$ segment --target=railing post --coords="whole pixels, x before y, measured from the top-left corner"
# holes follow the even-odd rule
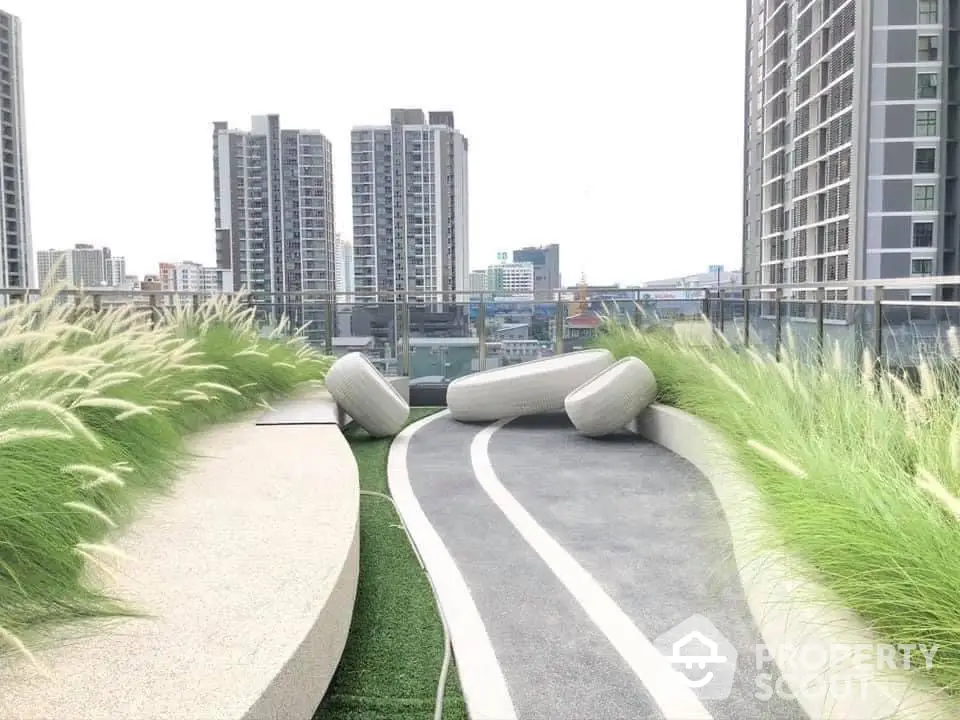
[[[742,291],[744,306],[744,330],[743,334],[744,338],[744,344],[745,348],[749,348],[750,342],[750,290],[747,288]]]
[[[325,351],[327,355],[333,355],[334,349],[334,339],[336,316],[335,308],[336,302],[336,293],[328,293],[325,300],[325,326],[324,341]]]
[[[563,343],[564,339],[564,326],[565,322],[562,298],[562,291],[558,289],[555,313],[555,335],[554,340],[555,346],[554,348],[555,354],[562,354],[564,349]]]
[[[883,311],[882,304],[884,296],[884,287],[879,285],[874,287],[873,318],[873,352],[875,360],[879,363],[883,353],[883,329],[882,325],[883,315]]]
[[[408,295],[405,291],[402,298],[401,313],[401,340],[402,344],[401,367],[402,374],[410,378],[411,368],[410,328],[410,316],[409,299]]]
[[[725,335],[725,313],[724,292],[722,289],[718,289],[718,303],[719,325],[719,330],[721,335]]]
[[[816,289],[816,331],[818,358],[820,363],[823,364],[825,360],[825,288],[821,286]]]
[[[155,327],[158,325],[159,315],[159,303],[157,295],[151,294],[149,297],[150,319],[150,323],[151,327]]]
[[[486,357],[487,353],[486,334],[486,319],[485,294],[481,290],[480,295],[476,328],[478,337],[478,371],[483,372],[486,368]]]
[[[703,290],[702,311],[703,316],[712,324],[710,294],[711,290],[707,288]]]
[[[782,344],[782,313],[783,293],[782,288],[776,287],[774,307],[775,311],[775,359],[779,362],[781,358]]]
[[[102,299],[101,295],[97,293],[93,293],[91,297],[92,297],[93,312],[96,314],[100,314],[102,307]]]
[[[194,312],[198,312],[200,308],[201,304],[200,299],[200,293],[194,293],[191,297],[192,308]]]

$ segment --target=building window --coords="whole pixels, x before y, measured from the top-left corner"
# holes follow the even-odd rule
[[[935,185],[918,185],[914,187],[914,211],[929,211],[935,209]]]
[[[911,262],[911,274],[917,276],[929,276],[933,274],[933,258],[914,258]]]
[[[918,23],[921,25],[932,25],[939,24],[939,10],[938,8],[939,0],[919,0],[918,7]]]
[[[912,233],[912,245],[916,248],[928,248],[933,246],[933,238],[934,226],[933,222],[918,222],[913,224]]]
[[[918,61],[922,62],[935,61],[939,60],[939,36],[933,35],[918,36]]]
[[[918,110],[916,114],[916,135],[920,137],[928,137],[937,135],[937,112],[934,110]]]
[[[936,152],[935,148],[916,148],[915,153],[915,167],[914,172],[918,174],[931,174],[936,172]]]
[[[938,97],[938,77],[937,73],[918,73],[917,78],[917,97],[921,99],[934,99]]]

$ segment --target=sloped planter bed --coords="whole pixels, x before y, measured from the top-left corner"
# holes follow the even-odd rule
[[[0,664],[0,718],[92,720],[144,720],[158,718],[276,719],[305,720],[313,716],[340,659],[351,620],[357,584],[359,495],[357,467],[350,449],[335,422],[263,424],[249,417],[196,436],[189,444],[195,458],[168,496],[153,501],[112,543],[126,555],[115,562],[109,592],[148,617],[119,619],[82,628],[65,628],[63,638],[34,651],[48,678],[19,655],[7,655]]]
[[[763,503],[751,482],[743,477],[719,436],[709,425],[689,414],[664,405],[653,405],[639,417],[635,426],[638,433],[690,462],[710,481],[729,525],[737,567],[748,604],[767,648],[803,709],[814,720],[887,720],[893,718],[925,720],[960,717],[959,703],[940,692],[920,672],[878,667],[875,656],[843,657],[837,648],[876,648],[883,645],[858,615],[846,609],[828,591],[811,580],[812,574],[802,561],[785,550],[774,550],[770,540],[774,531],[766,521]],[[818,666],[811,658],[828,658],[833,651],[833,659]]]

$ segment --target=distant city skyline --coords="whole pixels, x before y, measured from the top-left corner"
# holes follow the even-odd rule
[[[231,13],[216,3],[186,3],[173,12],[151,14],[99,0],[80,4],[10,0],[3,7],[21,18],[33,247],[67,247],[78,241],[106,245],[125,256],[129,270],[143,275],[167,259],[191,259],[210,267],[217,263],[208,239],[213,231],[210,121],[221,119],[243,128],[251,114],[278,112],[285,127],[319,130],[332,144],[338,233],[352,242],[350,130],[357,125],[386,123],[390,107],[448,108],[470,143],[470,252],[484,266],[498,249],[558,242],[564,248],[561,271],[570,283],[585,272],[592,283],[627,283],[697,271],[710,263],[739,264],[741,203],[736,181],[743,156],[738,143],[706,141],[698,107],[710,106],[710,136],[727,139],[742,134],[744,16],[717,2],[695,2],[684,27],[692,43],[711,49],[710,78],[692,95],[686,83],[662,85],[660,61],[667,46],[655,30],[673,21],[670,8],[603,3],[589,13],[551,6],[546,30],[544,6],[533,3],[513,8],[508,28],[488,7],[465,4],[415,14],[382,0],[319,6],[278,0],[268,13]],[[396,33],[431,39],[431,59],[422,72],[383,73],[395,64]],[[669,118],[676,143],[663,141],[663,121],[623,88],[659,85],[664,106],[684,109]],[[327,51],[352,63],[327,74],[314,93],[316,28],[323,27]],[[711,190],[699,195],[695,214],[686,191],[691,167],[711,168]],[[176,196],[175,224],[159,220],[154,213],[159,199]],[[371,16],[378,22],[365,29],[365,53],[355,54],[356,28],[368,25]],[[611,152],[611,127],[630,128],[616,152]],[[96,188],[98,213],[91,217],[91,198],[77,188]],[[242,39],[252,37],[262,44],[255,54]],[[580,53],[569,48],[586,37],[591,38]],[[85,139],[83,143],[64,142],[65,134]],[[470,33],[450,33],[451,27],[470,28]],[[486,38],[498,37],[494,54]],[[693,58],[679,58],[693,71]],[[146,163],[146,150],[160,162]],[[122,21],[123,33],[108,30]],[[624,223],[630,213],[642,222]]]

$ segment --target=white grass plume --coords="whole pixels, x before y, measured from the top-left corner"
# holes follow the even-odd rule
[[[209,389],[216,390],[237,396],[242,396],[242,393],[238,390],[225,384],[208,381],[195,383],[194,388],[201,389]]]
[[[739,384],[737,383],[718,366],[713,363],[707,363],[710,369],[723,383],[749,405],[754,406],[755,404],[753,400]]]
[[[799,479],[805,479],[807,476],[806,472],[796,463],[777,451],[755,440],[751,439],[747,441],[747,445],[756,452],[782,469],[789,474]]]
[[[67,441],[74,439],[75,436],[71,433],[57,430],[39,428],[33,429],[27,429],[11,428],[0,432],[0,445],[24,441],[35,440],[44,440]]]
[[[957,413],[952,424],[949,440],[949,453],[951,468],[955,474],[960,475],[960,413]]]
[[[34,668],[38,672],[44,677],[50,679],[50,673],[36,658],[21,640],[15,635],[3,627],[0,627],[0,641],[24,657]]]
[[[83,437],[98,449],[102,449],[102,444],[95,434],[86,427],[83,422],[67,409],[59,405],[43,400],[22,399],[0,406],[0,418],[9,416],[14,413],[31,411],[46,414],[55,419],[74,434]]]
[[[918,468],[916,476],[916,484],[940,503],[944,509],[956,519],[960,520],[960,500],[947,490],[933,474],[922,468]]]
[[[67,508],[80,512],[96,518],[111,528],[116,528],[116,523],[104,512],[98,508],[85,502],[77,501],[69,501],[62,504]]]
[[[921,358],[918,367],[918,371],[920,382],[921,397],[926,400],[932,400],[939,396],[939,383],[936,376],[926,358]]]
[[[956,326],[952,325],[947,329],[947,346],[951,357],[955,359],[960,358],[960,335]]]
[[[107,486],[124,487],[125,483],[118,473],[113,471],[104,469],[94,465],[86,464],[73,464],[61,468],[61,472],[90,477],[91,479],[83,483],[82,488],[89,489],[107,485]]]

